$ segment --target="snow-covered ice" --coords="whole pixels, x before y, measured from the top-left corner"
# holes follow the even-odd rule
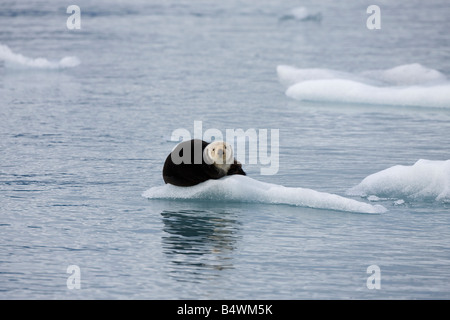
[[[450,202],[450,160],[442,161],[420,159],[413,166],[397,165],[368,176],[358,185],[348,190],[347,194],[353,196],[374,197],[372,196],[414,200],[431,200],[445,202]]]
[[[143,196],[150,199],[171,199],[186,200],[190,199],[201,200],[243,202],[273,204],[282,204],[323,209],[353,212],[368,213],[381,213],[387,211],[382,205],[374,205],[333,194],[323,192],[319,192],[311,189],[287,187],[280,185],[270,183],[262,182],[246,176],[234,175],[217,180],[209,180],[195,186],[189,187],[179,187],[168,184],[161,186],[152,187],[143,193]]]
[[[436,70],[415,63],[399,66],[385,70],[372,70],[356,73],[352,73],[329,69],[315,68],[300,69],[289,66],[281,65],[277,67],[277,73],[280,81],[286,88],[286,95],[297,100],[367,104],[413,106],[450,108],[450,84],[445,75]]]

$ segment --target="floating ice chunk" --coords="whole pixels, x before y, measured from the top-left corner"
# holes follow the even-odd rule
[[[5,61],[7,66],[15,68],[30,68],[51,69],[55,69],[70,68],[80,65],[80,60],[76,57],[72,56],[68,56],[63,58],[59,61],[50,61],[44,58],[35,58],[35,59],[27,57],[21,54],[14,53],[8,46],[0,44],[0,60]]]
[[[162,186],[153,187],[144,192],[143,196],[150,199],[188,199],[218,201],[247,202],[271,204],[284,204],[298,206],[342,211],[368,213],[381,213],[386,211],[385,207],[378,205],[373,205],[336,195],[303,188],[293,188],[259,181],[246,176],[234,175],[217,180],[209,180],[195,186],[189,187],[179,187],[167,184]]]
[[[284,15],[279,19],[282,20],[289,20],[291,19],[299,21],[321,21],[323,15],[319,12],[312,12],[308,9],[305,7],[297,7],[292,9],[291,8],[290,12]]]
[[[407,198],[413,200],[432,200],[446,202],[450,202],[450,160],[442,161],[425,160],[421,159],[411,166],[407,166],[397,165],[366,177],[360,184],[348,190],[347,194],[350,195],[386,197],[401,199]]]
[[[367,200],[368,200],[372,202],[380,201],[380,198],[376,196],[372,195],[368,197],[367,196]]]
[[[315,101],[336,102],[370,104],[412,106],[450,108],[450,84],[446,84],[431,86],[387,87],[379,87],[350,80],[333,79],[327,80],[314,80],[301,82],[289,87],[286,92],[287,96],[298,100]]]
[[[327,69],[298,69],[293,67],[281,65],[277,67],[277,72],[280,82],[287,87],[286,95],[296,100],[354,103],[411,106],[416,106],[450,108],[450,83],[443,74],[438,71],[424,67],[418,64],[400,66],[386,70],[374,70],[355,74]]]

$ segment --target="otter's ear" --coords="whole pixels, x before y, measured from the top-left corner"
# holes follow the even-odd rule
[[[203,159],[206,164],[210,165],[214,164],[214,160],[209,156],[208,147],[206,147],[203,151]]]

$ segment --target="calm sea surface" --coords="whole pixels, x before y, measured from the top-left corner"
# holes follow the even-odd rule
[[[183,127],[193,133],[195,121],[201,121],[204,129],[279,129],[279,169],[277,175],[260,175],[261,164],[243,165],[249,176],[255,179],[289,187],[302,187],[345,196],[345,192],[368,175],[395,165],[413,165],[418,159],[450,160],[450,109],[300,102],[286,96],[276,74],[277,65],[291,65],[300,68],[324,68],[353,72],[418,63],[450,76],[450,26],[448,1],[377,1],[381,9],[381,30],[367,30],[366,23],[368,2],[303,1],[301,5],[322,17],[303,20],[286,17],[299,1],[94,1],[76,1],[81,10],[81,30],[68,30],[66,7],[59,1],[0,2],[0,45],[9,47],[15,57],[44,58],[52,62],[74,55],[81,63],[73,68],[39,68],[0,60],[0,299],[450,299],[450,204],[430,201],[407,201],[401,205],[390,199],[378,202],[389,210],[381,214],[361,214],[279,205],[201,201],[147,200],[141,194],[150,187],[162,185],[161,171],[164,159],[175,145],[171,140],[172,131]],[[379,266],[381,289],[369,289],[367,268],[372,265]],[[71,264],[79,267],[80,289],[68,289]]]

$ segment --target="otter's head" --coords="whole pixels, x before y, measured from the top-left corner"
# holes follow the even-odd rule
[[[234,162],[234,158],[232,149],[231,145],[223,141],[215,141],[206,146],[204,150],[203,158],[206,163],[212,165],[212,164],[228,173],[229,168]]]

